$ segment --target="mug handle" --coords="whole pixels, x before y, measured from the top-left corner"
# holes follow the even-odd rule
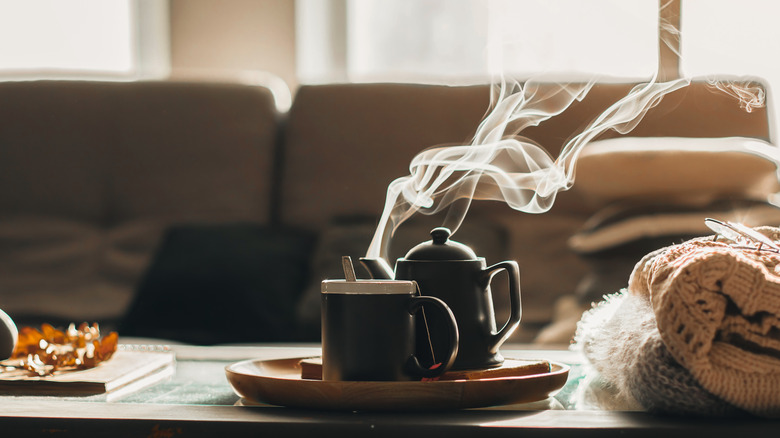
[[[429,304],[437,308],[445,317],[448,323],[449,345],[446,355],[446,360],[442,361],[440,366],[433,368],[426,368],[421,365],[417,357],[413,355],[409,357],[407,364],[410,373],[425,378],[437,377],[449,370],[457,357],[459,342],[459,333],[456,321],[454,315],[445,302],[438,298],[430,296],[413,296],[410,300],[410,304],[407,311],[412,315],[425,304]]]
[[[484,287],[488,287],[495,274],[502,270],[506,270],[508,275],[510,300],[510,317],[503,327],[496,333],[492,335],[489,347],[490,353],[497,353],[500,346],[509,338],[521,321],[522,313],[520,284],[519,267],[516,261],[504,261],[493,265],[483,270],[483,275]]]

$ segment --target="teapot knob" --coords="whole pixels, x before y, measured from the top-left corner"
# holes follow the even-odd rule
[[[437,227],[432,230],[430,234],[431,234],[433,243],[441,245],[441,244],[445,244],[451,235],[451,231],[445,227]]]
[[[405,256],[404,261],[430,261],[435,260],[439,261],[468,260],[473,260],[477,259],[476,253],[464,244],[450,240],[451,230],[444,227],[434,228],[430,233],[433,239],[426,242],[422,242],[410,250]]]

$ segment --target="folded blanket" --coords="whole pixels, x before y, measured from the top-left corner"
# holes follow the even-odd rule
[[[685,414],[720,415],[746,412],[761,416],[780,417],[780,254],[748,247],[743,243],[710,236],[667,247],[647,255],[635,266],[626,289],[609,297],[584,314],[578,326],[574,348],[581,350],[600,376],[599,381],[626,403],[632,401],[650,411]],[[780,240],[780,228],[758,227],[758,231],[775,241]]]

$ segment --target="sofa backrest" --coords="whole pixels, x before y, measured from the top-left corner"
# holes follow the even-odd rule
[[[276,144],[278,115],[271,95],[266,88],[225,84],[154,82],[29,81],[0,83],[0,307],[16,317],[32,313],[71,318],[113,319],[123,313],[164,229],[175,223],[243,221],[269,224],[273,160]]]
[[[376,216],[381,210],[388,184],[394,179],[408,174],[408,165],[416,153],[428,147],[446,143],[467,144],[473,136],[477,126],[489,107],[488,87],[452,87],[397,84],[336,84],[316,86],[302,86],[298,91],[287,119],[281,187],[280,217],[282,222],[297,226],[321,229],[337,216]]]
[[[381,212],[387,187],[393,179],[407,175],[409,163],[417,153],[429,147],[448,144],[469,144],[479,124],[490,108],[490,90],[488,86],[455,87],[408,84],[335,84],[303,86],[298,91],[287,120],[281,182],[279,215],[282,222],[298,226],[320,229],[337,216],[376,216]],[[687,86],[663,97],[627,136],[636,137],[751,137],[768,141],[770,130],[766,106],[747,111],[741,108],[738,100],[716,90],[706,82],[694,82]],[[541,145],[555,157],[569,139],[597,116],[628,93],[637,84],[627,83],[606,83],[595,85],[582,101],[576,101],[563,113],[539,125],[527,128],[522,134]],[[601,139],[623,136],[609,129],[597,138]],[[313,200],[312,190],[321,194]]]

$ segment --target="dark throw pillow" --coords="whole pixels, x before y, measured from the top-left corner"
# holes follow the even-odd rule
[[[158,338],[201,345],[223,343],[271,342],[296,340],[295,305],[307,282],[310,254],[314,240],[310,234],[297,230],[274,228],[242,223],[236,224],[181,225],[167,231],[151,264],[140,284],[133,302],[119,327],[120,335]]]

